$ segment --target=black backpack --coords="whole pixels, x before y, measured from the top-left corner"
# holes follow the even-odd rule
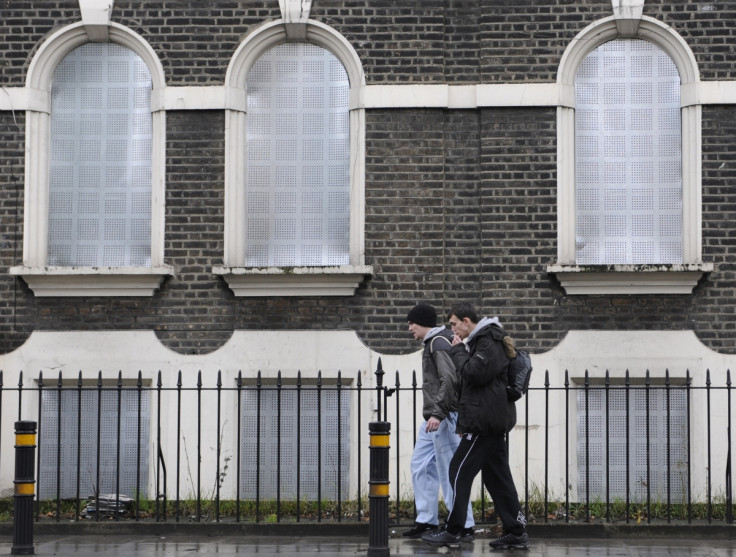
[[[526,351],[515,349],[516,356],[510,360],[508,375],[508,384],[506,388],[508,399],[513,402],[518,400],[527,393],[532,369],[530,355]]]
[[[518,400],[527,393],[531,374],[533,369],[531,363],[531,359],[528,352],[516,348],[513,339],[505,333],[501,341],[506,355],[509,359],[508,380],[508,384],[506,388],[508,400],[514,402]]]

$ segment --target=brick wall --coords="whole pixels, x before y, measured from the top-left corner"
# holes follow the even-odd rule
[[[497,315],[532,352],[550,350],[571,329],[693,329],[706,345],[723,352],[734,353],[736,283],[733,175],[736,106],[703,109],[703,257],[717,267],[689,296],[566,296],[545,268],[556,260],[556,117],[554,108],[458,110],[420,109],[369,110],[366,114],[366,261],[376,274],[351,298],[235,298],[211,267],[222,263],[224,215],[224,115],[222,111],[168,112],[167,129],[165,261],[179,270],[152,298],[35,298],[20,280],[0,272],[0,353],[17,348],[33,330],[153,329],[165,345],[181,353],[207,353],[221,346],[235,329],[354,329],[372,349],[389,354],[417,350],[406,329],[405,314],[416,301],[428,300],[444,311],[456,300],[466,299]],[[359,52],[368,83],[554,82],[560,57],[569,41],[588,24],[611,13],[609,0],[582,2],[497,1],[480,3],[432,0],[407,6],[386,0],[357,2],[326,0],[313,3],[312,17],[337,28]],[[112,19],[140,33],[160,56],[169,85],[221,85],[230,59],[245,34],[255,25],[280,16],[276,2],[207,2],[172,4],[116,1]],[[646,13],[678,29],[696,54],[703,78],[732,79],[734,66],[725,41],[736,22],[736,2],[719,2],[712,11],[702,3],[646,2]],[[12,2],[1,2],[0,78],[5,86],[22,86],[33,52],[50,32],[79,18],[76,2]],[[0,137],[0,255],[3,270],[22,262],[24,114],[1,112]]]

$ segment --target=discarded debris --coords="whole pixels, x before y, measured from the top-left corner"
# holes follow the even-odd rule
[[[81,513],[83,517],[89,519],[96,518],[99,510],[99,517],[103,517],[107,518],[112,517],[132,517],[134,514],[134,499],[126,495],[110,494],[105,494],[98,497],[90,497],[85,508]]]

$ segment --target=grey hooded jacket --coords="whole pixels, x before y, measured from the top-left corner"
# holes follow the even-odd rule
[[[425,338],[422,365],[423,381],[422,385],[423,401],[423,416],[425,420],[434,417],[440,420],[445,419],[450,412],[456,412],[458,408],[457,392],[458,380],[454,364],[450,355],[452,332],[443,327],[434,328]]]

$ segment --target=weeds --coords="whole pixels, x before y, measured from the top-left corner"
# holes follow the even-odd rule
[[[215,499],[201,500],[192,499],[168,500],[165,511],[167,520],[195,521],[200,510],[199,521],[205,522],[219,520],[255,522],[258,506],[258,521],[267,523],[305,521],[356,522],[368,521],[370,517],[370,502],[366,496],[358,500],[330,501],[299,501],[299,505],[293,500],[249,500],[220,500],[217,515]],[[529,503],[522,502],[522,508],[528,507],[530,523],[552,522],[618,522],[627,521],[634,524],[645,524],[651,521],[678,520],[701,520],[726,521],[728,517],[728,505],[724,495],[714,496],[709,504],[705,502],[667,504],[661,501],[629,502],[616,497],[610,501],[592,500],[589,505],[578,502],[565,503],[556,498],[548,500],[546,506],[538,491],[531,491]],[[408,524],[414,520],[414,500],[406,496],[397,504],[395,500],[389,500],[389,519],[395,523]],[[472,502],[477,523],[496,522],[492,501],[487,495],[483,501],[479,498]],[[38,516],[43,520],[57,519],[57,503],[54,499],[36,502]],[[138,520],[155,519],[156,501],[141,498],[138,509]],[[75,520],[77,500],[61,500],[59,518],[63,520]],[[14,500],[10,497],[0,499],[0,522],[12,521]],[[447,515],[446,507],[440,502],[440,518]],[[122,518],[129,520],[137,517],[132,511]],[[160,519],[164,512],[159,500]],[[732,507],[731,517],[736,516],[736,508]],[[86,501],[80,501],[80,507],[84,508]],[[176,517],[177,506],[180,513]]]

